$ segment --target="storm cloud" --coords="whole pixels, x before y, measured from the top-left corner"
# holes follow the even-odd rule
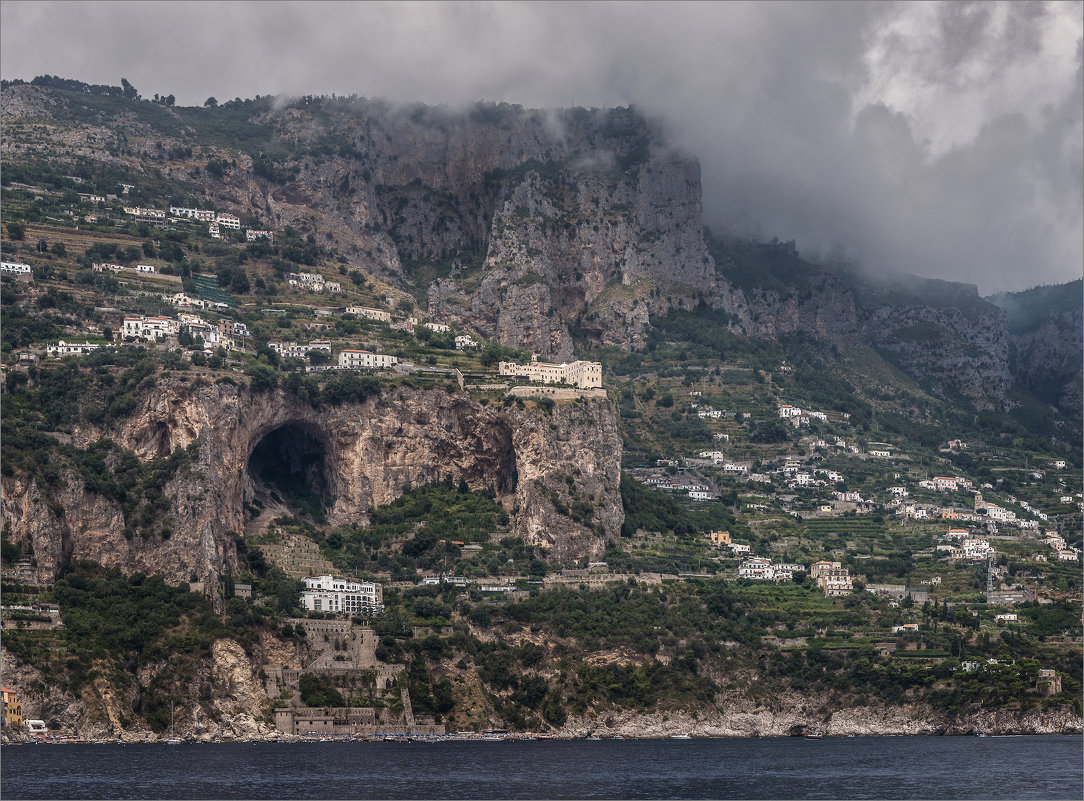
[[[702,164],[706,222],[717,230],[796,240],[805,254],[848,255],[874,270],[893,270],[976,283],[983,293],[1072,280],[1084,272],[1082,9],[1081,3],[386,3],[92,3],[5,2],[0,9],[0,72],[8,79],[47,73],[113,85],[124,75],[145,95],[173,93],[181,104],[269,94],[358,94],[394,100],[456,105],[482,99],[543,107],[633,105],[662,120],[672,141],[698,156]]]

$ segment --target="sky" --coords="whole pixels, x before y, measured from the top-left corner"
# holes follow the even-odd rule
[[[1074,280],[1084,273],[1084,106],[1081,2],[850,2],[360,3],[336,2],[56,2],[5,0],[0,4],[0,74],[8,79],[48,74],[116,85],[125,76],[144,96],[174,94],[181,105],[259,95],[354,94],[405,102],[459,105],[482,99],[540,107],[632,105],[662,121],[670,140],[701,160],[706,224],[719,231],[795,240],[804,255],[852,258],[873,271],[892,270],[977,284],[982,294]]]

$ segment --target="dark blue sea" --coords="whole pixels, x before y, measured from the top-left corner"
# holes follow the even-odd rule
[[[380,742],[141,745],[4,745],[0,770],[3,799],[371,799],[568,799],[820,799],[1082,799],[1083,738],[1063,736],[1023,736],[1019,737],[955,737],[775,738],[766,739],[391,743]]]

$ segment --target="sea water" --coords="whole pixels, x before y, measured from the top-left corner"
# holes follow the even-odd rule
[[[1072,736],[1022,736],[1018,737],[898,737],[717,739],[592,741],[239,743],[205,744],[12,745],[3,747],[0,773],[3,799],[104,799],[307,798],[328,799],[501,798],[814,799],[819,798],[1082,799],[1083,740]]]

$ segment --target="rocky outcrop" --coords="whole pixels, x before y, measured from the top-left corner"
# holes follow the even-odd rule
[[[208,659],[201,660],[184,685],[175,688],[177,700],[174,716],[174,735],[185,739],[207,741],[215,739],[260,740],[277,736],[269,715],[271,705],[259,677],[264,660],[276,655],[283,647],[276,640],[270,653],[265,651],[266,639],[250,657],[237,642],[230,639],[215,640]],[[110,680],[111,671],[105,670],[74,694],[66,685],[53,683],[32,665],[22,662],[5,650],[1,653],[5,686],[15,689],[24,707],[24,718],[44,720],[51,733],[90,740],[117,739],[126,742],[154,741],[170,736],[168,731],[153,732],[134,710],[139,698],[139,687],[149,687],[165,665],[148,665],[140,669],[135,681],[115,684]]]
[[[74,472],[49,497],[35,483],[17,475],[3,478],[4,519],[10,523],[12,541],[31,543],[38,568],[45,576],[57,575],[67,559],[88,559],[129,572],[158,573],[176,582],[197,578],[214,581],[224,571],[238,569],[233,533],[244,531],[246,501],[252,501],[259,480],[262,441],[272,442],[275,460],[308,464],[312,486],[325,497],[331,523],[363,521],[367,510],[393,500],[406,489],[444,480],[465,481],[474,489],[492,488],[514,508],[513,526],[532,544],[544,546],[561,560],[600,554],[607,540],[618,538],[623,516],[619,492],[620,439],[614,407],[603,398],[556,403],[550,411],[484,406],[467,394],[395,388],[360,403],[316,406],[283,391],[254,393],[227,383],[195,385],[177,380],[164,380],[144,395],[135,413],[106,430],[87,428],[75,431],[76,444],[87,445],[105,435],[147,460],[196,444],[197,456],[168,481],[162,492],[170,501],[165,524],[169,537],[125,537],[125,520],[115,503],[87,491]],[[593,511],[572,518],[570,509],[584,510],[589,503]]]
[[[700,737],[770,737],[811,735],[843,736],[1010,734],[1079,734],[1082,730],[1082,718],[1066,708],[1023,711],[1011,709],[977,710],[962,714],[947,714],[920,702],[895,706],[872,705],[834,709],[826,705],[828,699],[786,694],[775,703],[762,705],[746,700],[736,700],[717,709],[691,711],[677,710],[647,714],[628,711],[608,712],[596,717],[586,716],[571,718],[558,731],[562,737],[577,738],[591,736],[637,738],[658,738],[681,734]]]

